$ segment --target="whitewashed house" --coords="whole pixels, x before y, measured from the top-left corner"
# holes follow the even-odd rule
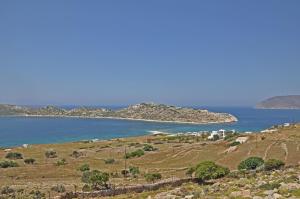
[[[218,131],[212,131],[210,135],[208,137],[209,140],[215,139],[214,138],[215,135],[219,136],[219,135]]]

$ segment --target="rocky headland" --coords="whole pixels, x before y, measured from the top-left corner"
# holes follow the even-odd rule
[[[77,108],[69,110],[58,107],[52,106],[48,106],[40,108],[35,108],[12,105],[0,105],[0,115],[5,116],[34,116],[65,117],[72,117],[95,118],[111,118],[120,119],[139,120],[150,121],[167,122],[190,123],[200,124],[215,123],[223,123],[236,122],[237,118],[231,114],[225,113],[216,113],[205,110],[189,108],[185,108],[165,105],[164,104],[142,103],[134,105],[121,109],[117,110],[113,110],[104,108],[95,108],[85,107]]]

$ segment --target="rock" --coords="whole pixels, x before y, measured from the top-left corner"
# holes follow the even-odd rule
[[[260,196],[254,196],[253,199],[264,199]]]
[[[187,199],[193,199],[194,195],[188,195],[183,198]]]
[[[263,192],[265,195],[273,195],[274,193],[274,191],[272,190],[267,190]]]
[[[299,189],[300,189],[300,184],[296,183],[286,183],[288,184],[284,183],[281,183],[281,187],[282,189],[286,189],[290,191],[292,190]]]
[[[282,198],[282,195],[278,194],[279,193],[274,193],[273,196],[274,199],[277,199]]]
[[[231,197],[240,197],[238,196],[245,197],[251,197],[251,193],[250,190],[244,190],[240,191],[235,191],[230,194]]]

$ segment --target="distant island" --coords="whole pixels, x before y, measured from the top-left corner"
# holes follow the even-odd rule
[[[263,109],[300,109],[300,95],[290,95],[286,96],[277,96],[270,98],[267,99],[261,102],[256,105],[256,108]]]
[[[165,122],[188,123],[202,124],[217,123],[225,123],[236,122],[237,118],[231,114],[225,113],[216,113],[198,109],[170,106],[162,104],[146,103],[139,104],[133,105],[123,109],[115,110],[108,109],[104,108],[92,108],[86,107],[76,108],[69,110],[53,106],[48,106],[40,108],[34,108],[22,106],[12,105],[0,105],[0,116],[8,116],[51,117],[71,117],[94,118],[105,118],[120,119],[137,120],[150,121]]]

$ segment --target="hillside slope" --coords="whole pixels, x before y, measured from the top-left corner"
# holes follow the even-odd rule
[[[300,95],[291,95],[287,96],[277,96],[270,98],[267,99],[261,102],[256,105],[256,108],[267,109],[300,109]]]
[[[114,118],[125,119],[140,120],[153,121],[172,122],[195,123],[203,124],[206,123],[219,123],[236,122],[237,118],[230,114],[226,113],[218,113],[210,112],[206,110],[202,110],[189,108],[184,108],[160,104],[144,103],[140,103],[142,104],[133,105],[123,109],[117,110],[111,110],[103,108],[87,108],[85,107],[68,110],[57,107],[51,106],[40,108],[36,108],[20,107],[12,105],[0,105],[0,115],[8,115],[31,116],[43,116],[66,117],[73,117],[96,118]]]

